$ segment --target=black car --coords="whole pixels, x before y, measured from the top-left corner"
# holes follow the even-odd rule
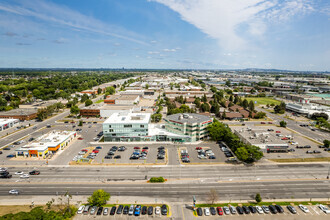
[[[161,146],[157,148],[159,149],[157,150],[165,149],[165,147]]]
[[[290,205],[288,205],[287,208],[292,214],[296,214],[297,212],[295,208]]]
[[[28,141],[30,142],[34,140],[34,138],[32,136]]]
[[[278,213],[276,208],[274,207],[276,206],[270,205],[269,204],[269,209],[272,214],[277,214]]]
[[[12,175],[8,173],[9,174],[1,175],[0,178],[8,178],[6,179],[12,178]]]
[[[216,215],[216,209],[214,207],[210,207],[210,212],[212,215]]]
[[[112,156],[111,155],[107,155],[103,158],[108,159],[112,159]]]
[[[146,215],[147,213],[147,206],[143,206],[142,209],[141,213],[142,215]]]
[[[251,212],[252,213],[256,213],[257,211],[255,207],[251,205],[250,204],[249,208]]]
[[[150,149],[148,147],[144,147],[141,149]]]
[[[161,214],[163,215],[167,215],[168,210],[167,212],[167,206],[166,205],[162,205],[161,208]]]
[[[103,207],[99,207],[97,213],[97,215],[101,215],[103,210]]]
[[[40,173],[40,171],[34,170],[28,173],[31,175],[39,175]]]
[[[123,214],[126,214],[124,215],[128,214],[129,208],[130,207],[126,205],[123,210]]]
[[[200,208],[197,208],[197,214],[198,216],[202,216],[203,214],[202,208],[198,207]]]
[[[119,205],[117,210],[116,214],[122,214],[123,209],[123,205]]]
[[[111,156],[115,154],[113,151],[110,151],[106,154],[110,156]]]
[[[216,159],[216,157],[214,156],[209,156],[209,159]]]
[[[9,147],[5,147],[5,148],[2,149],[4,150],[10,150],[10,148]]]
[[[237,205],[236,209],[238,213],[242,215],[244,213],[242,207],[238,206]]]
[[[250,214],[250,209],[246,206],[242,206],[243,210],[245,214]]]
[[[154,207],[150,206],[148,208],[148,215],[152,215],[153,213],[153,208]]]
[[[121,156],[120,155],[116,155],[115,157],[114,155],[114,159],[121,159]]]
[[[4,152],[0,151],[0,155],[1,154]]]
[[[114,206],[111,208],[110,215],[115,215],[116,210],[116,206]]]
[[[279,213],[283,213],[284,211],[284,209],[279,205],[275,205],[275,207]]]

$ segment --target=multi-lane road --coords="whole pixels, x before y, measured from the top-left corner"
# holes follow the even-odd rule
[[[21,190],[21,195],[60,195],[68,191],[75,195],[89,195],[96,189],[101,188],[117,196],[125,196],[161,198],[172,199],[174,200],[180,198],[183,202],[190,199],[193,194],[204,200],[211,189],[215,189],[223,199],[231,199],[240,200],[249,199],[256,193],[262,193],[263,197],[267,199],[314,198],[322,198],[327,199],[330,197],[329,182],[326,178],[329,168],[328,164],[298,165],[264,165],[256,167],[234,166],[160,166],[152,167],[148,166],[128,167],[40,167],[40,176],[30,176],[30,180],[22,180],[16,174],[12,179],[6,180],[2,180],[0,184],[0,195],[8,195],[8,191],[13,188]],[[146,183],[145,177],[149,178],[155,176],[162,176],[168,180],[166,184],[156,184]],[[13,173],[19,170],[26,172],[33,168],[25,168],[9,167],[9,171]]]

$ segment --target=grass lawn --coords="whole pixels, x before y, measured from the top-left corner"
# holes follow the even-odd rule
[[[105,101],[103,100],[99,100],[94,103],[101,103]]]
[[[281,102],[272,98],[268,97],[246,97],[248,98],[244,98],[248,101],[252,100],[253,101],[257,101],[256,105],[255,103],[256,106],[261,105],[265,105],[269,104],[270,105],[272,104],[279,105]]]
[[[268,160],[281,163],[294,162],[330,162],[330,157],[321,157],[319,158],[296,158],[280,159],[270,159]]]

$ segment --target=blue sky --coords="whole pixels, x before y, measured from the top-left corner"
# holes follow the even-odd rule
[[[51,0],[0,0],[0,67],[54,68],[58,67],[79,68],[184,68],[213,69],[250,68],[271,68],[295,70],[307,70],[330,71],[330,0],[324,0]]]

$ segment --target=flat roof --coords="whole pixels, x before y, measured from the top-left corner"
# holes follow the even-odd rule
[[[104,123],[105,124],[148,124],[150,121],[151,114],[149,113],[135,113],[119,112],[115,112],[117,113],[113,113]]]
[[[49,147],[55,147],[63,142],[72,135],[76,133],[77,132],[71,131],[52,131],[40,137],[36,140],[23,146],[15,151],[34,150],[43,150]]]
[[[6,125],[6,124],[14,122],[18,122],[20,120],[18,119],[0,119],[0,126]]]
[[[101,107],[100,106],[100,110],[129,110],[134,108],[133,106],[125,105],[115,105],[117,104],[107,105],[107,104],[105,105]]]
[[[18,116],[25,115],[29,115],[37,113],[38,110],[33,108],[18,108],[20,109],[15,109],[8,111],[0,112],[0,116],[11,116],[13,115]]]
[[[185,114],[178,113],[180,114],[176,114],[167,116],[166,117],[165,119],[174,121],[178,122],[191,124],[196,123],[201,123],[207,121],[212,120],[211,118],[207,116],[194,113],[183,113]]]

